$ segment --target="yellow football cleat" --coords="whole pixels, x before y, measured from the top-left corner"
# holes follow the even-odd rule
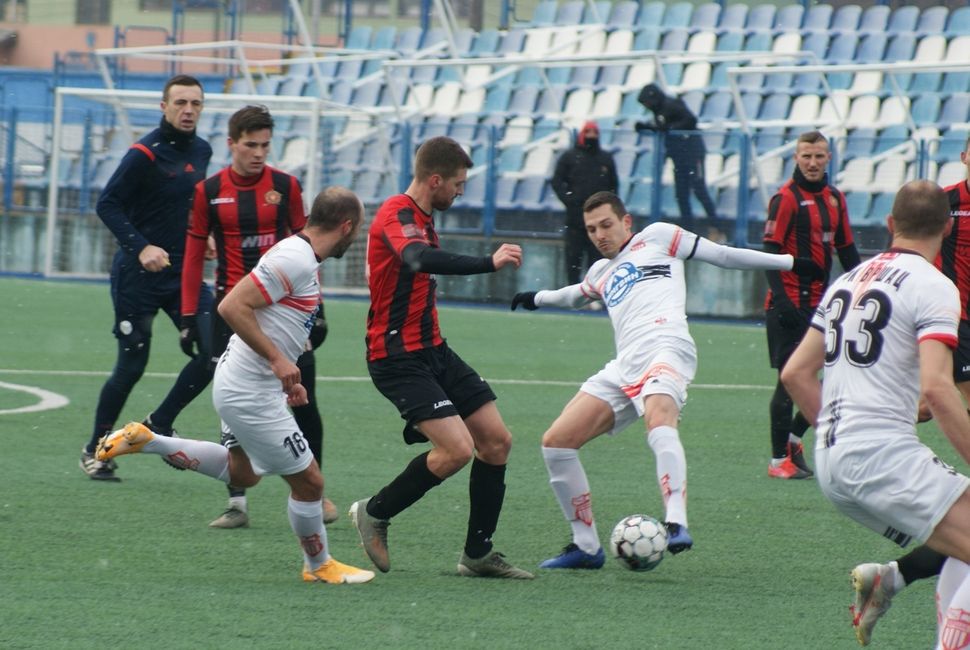
[[[101,438],[99,442],[95,453],[97,460],[104,462],[121,455],[136,453],[140,452],[147,443],[154,439],[155,434],[143,424],[136,422],[130,422],[121,429]]]
[[[331,584],[356,584],[370,582],[375,576],[374,572],[350,566],[339,562],[332,557],[312,573],[306,566],[303,571],[303,580],[307,582],[325,582]]]

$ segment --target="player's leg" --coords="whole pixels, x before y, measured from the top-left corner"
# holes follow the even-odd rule
[[[804,456],[800,441],[796,444],[792,444],[791,438],[793,431],[793,402],[779,377],[769,405],[770,427],[770,437],[772,452],[767,475],[772,478],[789,479],[802,479],[811,477],[813,473],[804,461]],[[784,327],[780,322],[776,311],[773,306],[766,311],[766,330],[771,367],[780,371],[797,346],[804,334],[804,328],[793,329]],[[792,457],[792,452],[798,455],[800,465],[795,463]],[[804,434],[806,428],[800,432]],[[803,417],[802,422],[807,423]]]
[[[605,555],[598,536],[591,503],[591,492],[587,476],[577,452],[586,442],[613,429],[616,421],[613,405],[602,396],[585,391],[602,373],[589,380],[579,392],[572,398],[542,437],[541,450],[552,490],[571,529],[571,541],[560,554],[541,562],[540,568],[581,568],[596,569],[603,566]],[[624,406],[616,390],[616,409],[630,408],[629,401]],[[606,391],[608,387],[603,382],[598,391]]]
[[[936,526],[930,536],[926,541],[926,545],[940,553],[960,560],[966,563],[970,563],[970,491],[964,491],[949,509]]]
[[[200,291],[196,315],[199,334],[199,349],[196,357],[189,360],[180,372],[175,382],[162,402],[143,422],[159,435],[170,435],[174,432],[173,423],[182,410],[206,388],[212,379],[213,371],[210,361],[212,354],[212,327],[213,297],[211,288],[204,285]],[[177,329],[180,325],[181,316],[180,305],[180,285],[176,283],[163,308]]]
[[[324,426],[315,393],[315,376],[316,370],[314,352],[308,350],[298,357],[296,364],[301,372],[301,382],[306,390],[308,401],[306,405],[295,407],[291,410],[299,428],[310,447],[311,452],[318,465],[322,467],[322,453]],[[324,523],[332,523],[339,518],[339,513],[332,501],[324,496],[323,501],[324,515]]]
[[[117,296],[113,293],[116,303],[116,321],[113,331],[117,340],[117,356],[115,366],[101,390],[96,408],[95,421],[91,437],[82,450],[79,467],[94,480],[119,481],[114,472],[117,464],[112,460],[101,462],[94,455],[99,440],[111,433],[132,389],[142,376],[149,360],[153,314],[131,314],[132,303]]]

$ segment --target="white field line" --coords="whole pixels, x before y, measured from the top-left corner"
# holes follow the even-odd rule
[[[66,397],[40,388],[9,383],[4,382],[0,382],[0,389],[24,392],[33,395],[38,398],[38,402],[32,405],[9,409],[0,409],[0,415],[5,414],[25,413],[56,409],[68,405],[70,402]]]

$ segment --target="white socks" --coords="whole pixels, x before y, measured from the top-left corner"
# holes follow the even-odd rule
[[[327,533],[322,521],[322,501],[307,502],[294,500],[291,494],[288,498],[288,515],[292,530],[297,536],[303,549],[305,561],[311,572],[316,570],[329,559]]]
[[[647,440],[655,455],[657,479],[666,509],[665,521],[679,524],[687,528],[686,495],[687,482],[685,453],[676,428],[668,426],[660,426],[653,429],[648,433]]]
[[[185,469],[190,469],[224,482],[229,482],[229,451],[220,444],[204,441],[155,435],[152,440],[145,444],[142,451],[161,455],[165,457],[171,462]]]
[[[578,450],[572,449],[542,447],[542,453],[550,479],[550,484],[565,517],[572,527],[573,542],[583,551],[594,555],[601,547],[592,513],[589,484],[584,470],[578,458]]]

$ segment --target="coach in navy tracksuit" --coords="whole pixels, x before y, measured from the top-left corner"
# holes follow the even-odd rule
[[[130,392],[143,373],[149,358],[153,318],[162,309],[178,327],[180,316],[181,271],[190,202],[195,184],[205,178],[212,147],[194,132],[203,106],[203,89],[196,78],[180,74],[166,82],[161,103],[163,116],[159,126],[131,147],[108,182],[97,203],[97,214],[115,236],[121,248],[114,257],[111,273],[111,293],[115,314],[114,333],[118,342],[117,362],[99,397],[91,439],[82,450],[80,466],[91,479],[117,481],[114,462],[99,463],[93,455],[98,439],[112,430]],[[147,422],[158,433],[169,434],[176,415],[209,384],[208,339],[200,343],[200,354],[186,364],[163,403],[150,415]],[[211,311],[212,291],[201,290],[197,315],[206,319]],[[200,332],[210,333],[209,325],[199,327]]]

